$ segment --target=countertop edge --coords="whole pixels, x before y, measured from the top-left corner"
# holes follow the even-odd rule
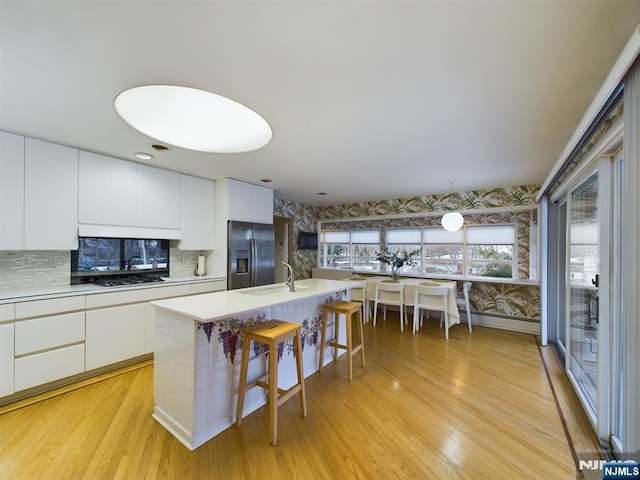
[[[136,285],[105,287],[89,284],[67,285],[57,287],[41,288],[30,290],[12,291],[0,292],[0,304],[14,303],[72,296],[97,294],[126,291],[186,284],[193,284],[218,281],[224,281],[226,285],[226,277],[195,276],[174,279],[170,278],[160,282],[147,283]]]
[[[295,282],[299,285],[306,286],[310,284],[317,284],[316,288],[299,292],[294,296],[288,293],[276,293],[259,296],[252,296],[238,290],[231,290],[206,293],[189,296],[189,303],[185,304],[184,297],[178,297],[149,302],[153,306],[202,323],[212,322],[235,315],[240,315],[266,308],[337,292],[354,288],[361,286],[363,282],[346,281],[342,280],[312,279],[306,279]],[[224,305],[214,309],[216,300],[225,299]],[[206,306],[199,305],[198,300],[206,302]],[[210,313],[203,314],[204,310]]]

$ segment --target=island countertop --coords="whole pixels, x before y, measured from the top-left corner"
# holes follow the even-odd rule
[[[283,304],[293,301],[362,286],[360,282],[312,278],[295,281],[296,292],[291,292],[284,283],[195,295],[151,302],[153,306],[204,322],[258,310],[262,308]]]

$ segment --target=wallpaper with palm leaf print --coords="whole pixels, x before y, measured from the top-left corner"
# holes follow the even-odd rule
[[[298,244],[299,232],[315,232],[317,227],[318,214],[317,207],[309,206],[305,206],[296,202],[289,202],[274,198],[274,216],[278,217],[293,218],[293,238],[291,239],[294,243],[293,252],[293,258],[291,264],[294,271],[294,275],[296,279],[311,278],[312,270],[316,265],[316,258],[317,250],[300,250]]]
[[[317,220],[344,219],[340,222],[322,223],[323,229],[379,228],[384,234],[385,228],[411,226],[439,226],[440,217],[410,216],[433,212],[441,212],[460,209],[465,210],[534,205],[540,185],[525,185],[425,196],[417,196],[395,199],[353,203],[324,207],[308,207],[297,203],[274,199],[274,215],[293,218],[295,243],[300,231],[316,231]],[[533,321],[540,321],[540,290],[538,286],[530,286],[482,282],[474,282],[469,300],[474,313],[487,313]],[[465,225],[514,223],[517,233],[518,267],[518,278],[528,279],[531,267],[529,263],[530,255],[531,211],[518,212],[506,212],[465,215]],[[299,250],[296,243],[294,250],[294,270],[297,278],[309,278],[316,263],[316,250]],[[366,220],[366,216],[408,215],[404,217]]]

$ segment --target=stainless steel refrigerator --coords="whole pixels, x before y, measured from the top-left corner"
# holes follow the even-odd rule
[[[228,283],[227,287],[229,290],[274,283],[275,255],[275,246],[273,225],[233,221],[228,221],[228,270],[227,275]]]

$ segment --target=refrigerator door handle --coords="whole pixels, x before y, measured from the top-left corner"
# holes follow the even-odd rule
[[[249,265],[250,263],[251,281],[251,286],[255,286],[257,283],[257,270],[256,266],[257,258],[257,248],[256,241],[253,237],[250,241],[250,258]]]

